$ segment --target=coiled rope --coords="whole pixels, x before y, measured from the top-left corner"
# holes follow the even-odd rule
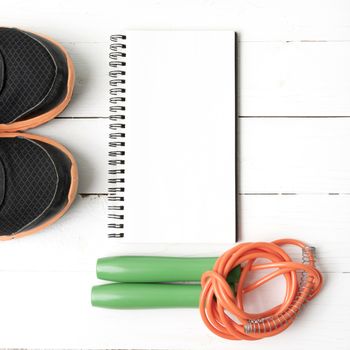
[[[221,337],[233,340],[255,340],[279,334],[290,326],[300,311],[303,304],[312,299],[319,293],[323,283],[322,275],[315,265],[314,249],[297,240],[291,239],[282,239],[271,242],[241,243],[232,248],[219,257],[212,271],[205,272],[201,279],[202,291],[200,299],[200,313],[205,324],[212,332]],[[283,303],[261,313],[247,313],[244,309],[244,296],[264,284],[280,275],[284,276],[286,283],[286,292]],[[294,245],[302,248],[303,256],[302,263],[294,262],[288,254],[280,247],[284,245]],[[243,266],[235,294],[226,279],[230,271],[238,265]],[[267,274],[253,283],[246,285],[247,275],[252,272],[266,269],[274,269],[274,271]],[[262,258],[271,262],[256,264],[256,260]],[[298,281],[297,271],[301,271],[301,277]],[[235,318],[231,317],[228,313],[233,314]]]

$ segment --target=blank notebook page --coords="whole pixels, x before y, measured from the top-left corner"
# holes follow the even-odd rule
[[[126,33],[126,59],[125,164],[124,241],[146,243],[158,242],[201,243],[233,243],[236,237],[235,149],[235,33],[230,31],[131,31]]]

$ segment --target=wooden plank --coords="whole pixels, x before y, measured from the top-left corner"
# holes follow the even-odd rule
[[[0,271],[89,271],[93,274],[97,258],[102,256],[131,254],[138,255],[193,256],[218,256],[235,243],[220,245],[192,244],[124,244],[119,240],[106,239],[107,227],[107,196],[79,196],[69,212],[56,223],[40,233],[18,240],[14,240],[0,245]],[[316,247],[317,251],[317,260],[322,272],[350,272],[350,259],[348,254],[350,247],[350,219],[349,214],[350,196],[241,196],[242,207],[241,226],[241,241],[270,241],[276,239],[288,237],[296,238]],[[300,260],[302,253],[298,250],[289,250],[294,258]],[[37,251],[40,246],[40,254],[32,254]]]
[[[304,118],[296,119],[247,119],[241,120],[241,189],[241,193],[307,193],[311,194],[324,193],[350,193],[350,160],[348,153],[350,146],[350,119],[342,118],[308,119]]]
[[[240,193],[307,193],[311,194],[324,193],[350,193],[350,159],[346,151],[350,148],[350,118],[298,119],[276,119],[242,118],[240,122],[241,153],[240,160],[241,186]],[[106,193],[107,181],[107,163],[108,125],[107,120],[101,119],[57,119],[38,128],[33,131],[53,138],[63,143],[71,150],[78,160],[80,172],[80,193]]]
[[[350,41],[348,42],[244,42],[238,46],[239,60],[239,112],[241,116],[350,116],[350,101],[347,93],[350,88]],[[108,94],[109,88],[108,43],[75,43],[68,42],[64,44],[72,55],[77,71],[77,80],[75,92],[71,103],[61,117],[68,118],[108,117]]]
[[[347,92],[350,88],[350,68],[348,64],[350,57],[350,42],[337,42],[333,43],[321,42],[305,42],[261,43],[243,43],[239,46],[240,58],[239,62],[240,82],[239,98],[240,106],[240,115],[247,116],[350,116],[350,104]]]
[[[63,5],[59,2],[52,3],[42,0],[35,0],[30,2],[23,0],[6,0],[1,3],[6,10],[1,12],[0,19],[2,25],[16,25],[39,32],[46,33],[62,41],[72,41],[91,42],[104,40],[106,33],[116,32],[120,28],[155,29],[235,29],[241,33],[241,39],[245,41],[326,40],[350,40],[350,31],[348,18],[349,4],[348,0],[322,0],[297,1],[289,0],[281,2],[277,0],[266,0],[262,2],[258,0],[210,1],[193,0],[190,4],[184,0],[155,1],[151,0],[136,0],[131,3],[120,0],[105,0],[102,4],[95,1],[72,1]]]
[[[132,310],[107,310],[90,307],[90,287],[97,282],[91,273],[87,273],[67,271],[63,272],[24,272],[0,272],[1,285],[0,294],[0,307],[2,314],[0,325],[2,332],[0,345],[4,348],[34,348],[67,349],[75,348],[112,349],[230,349],[246,349],[248,344],[244,342],[231,342],[218,338],[209,332],[202,323],[198,310],[194,309]],[[265,346],[273,350],[285,349],[304,350],[306,344],[318,344],[319,349],[337,348],[347,350],[350,339],[350,326],[346,320],[350,311],[350,302],[348,296],[350,285],[350,274],[326,274],[326,284],[320,295],[306,306],[291,328],[279,336],[263,340]],[[283,294],[283,284],[279,284],[279,288],[274,288],[274,294],[268,286],[247,300],[250,310],[257,310],[282,298]],[[250,342],[249,349],[261,349],[261,342]]]

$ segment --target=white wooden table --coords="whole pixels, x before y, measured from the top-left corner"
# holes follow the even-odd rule
[[[244,0],[230,1],[200,0],[79,1],[3,0],[0,4],[0,23],[50,35],[64,44],[72,55],[77,71],[77,85],[72,103],[59,118],[34,131],[54,138],[70,148],[78,160],[81,178],[78,197],[74,206],[60,221],[40,234],[0,244],[0,347],[42,348],[187,349],[304,349],[308,347],[323,349],[350,349],[350,304],[348,295],[350,283],[350,2],[345,0],[278,1]],[[202,324],[197,310],[120,311],[90,308],[90,288],[96,281],[94,271],[96,258],[103,255],[141,251],[146,253],[196,255],[219,253],[222,247],[140,246],[106,246],[104,236],[106,232],[106,203],[108,87],[108,35],[126,29],[235,29],[239,34],[239,104],[241,143],[240,169],[241,239],[246,241],[269,240],[290,236],[304,240],[316,246],[319,263],[325,277],[325,286],[318,298],[308,305],[292,327],[280,336],[258,342],[230,342],[211,335]],[[260,305],[270,300],[269,291],[265,290],[262,297],[251,298],[251,302]]]

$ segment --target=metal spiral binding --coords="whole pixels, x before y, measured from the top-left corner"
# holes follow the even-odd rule
[[[308,301],[307,298],[312,293],[313,289],[313,280],[306,271],[303,271],[299,282],[299,290],[293,302],[287,310],[282,314],[273,317],[269,317],[252,320],[248,320],[248,324],[244,325],[244,330],[246,334],[257,333],[263,333],[270,332],[284,325],[290,324],[296,317],[303,305]],[[315,247],[305,247],[302,251],[302,263],[307,265],[311,262],[315,263],[316,250]]]
[[[109,65],[112,69],[109,74],[110,78],[110,96],[109,100],[110,104],[109,110],[110,114],[109,118],[110,122],[109,127],[110,131],[109,136],[109,158],[108,162],[109,168],[108,173],[109,177],[108,182],[108,218],[110,221],[108,228],[114,231],[107,234],[109,238],[120,238],[124,237],[124,204],[125,162],[125,107],[125,80],[126,52],[125,35],[112,35],[110,39],[112,43],[110,44]]]

